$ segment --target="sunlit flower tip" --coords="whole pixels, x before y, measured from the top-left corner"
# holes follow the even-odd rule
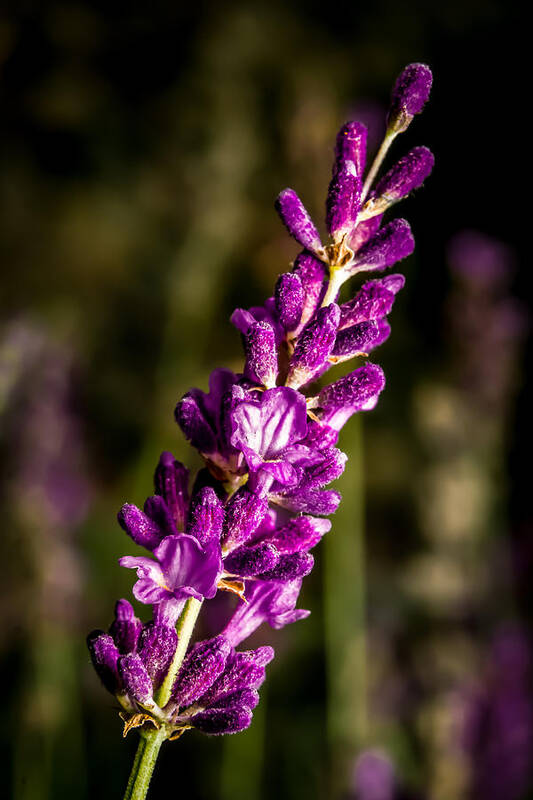
[[[341,162],[330,183],[326,203],[326,223],[328,231],[333,238],[337,241],[353,229],[359,211],[362,185],[360,177],[357,173],[355,165],[352,161]]]
[[[213,735],[231,734],[240,732],[249,727],[252,721],[252,711],[246,707],[241,708],[221,709],[209,709],[193,716],[190,721],[196,729],[206,734]]]
[[[388,116],[388,127],[398,131],[405,130],[414,115],[420,113],[428,99],[432,84],[432,72],[427,65],[420,63],[412,63],[405,67],[398,77],[392,90],[391,103]]]
[[[287,188],[280,193],[276,201],[275,206],[278,213],[287,230],[292,237],[305,248],[312,251],[316,251],[321,250],[322,246],[319,234],[302,202],[294,190]]]
[[[333,362],[338,363],[342,362],[361,354],[368,354],[379,334],[379,328],[376,322],[372,321],[359,323],[339,331],[336,338],[335,344],[330,357]]]
[[[204,487],[192,497],[188,516],[186,532],[197,539],[200,545],[204,546],[211,540],[219,540],[222,533],[224,517],[224,509],[214,490],[210,487]]]
[[[303,289],[303,305],[300,323],[297,330],[301,330],[314,314],[322,301],[325,290],[326,268],[324,262],[320,260],[307,251],[304,251],[297,256],[294,263],[293,271],[300,278]]]
[[[382,197],[393,202],[403,198],[416,189],[419,188],[432,171],[434,164],[434,156],[427,147],[421,146],[413,149],[399,160],[381,179],[376,186],[375,194],[378,199]]]
[[[91,632],[87,638],[87,644],[94,668],[105,688],[113,694],[119,690],[120,686],[120,681],[117,664],[120,654],[116,645],[111,636],[99,630]]]
[[[319,310],[315,319],[308,323],[298,338],[295,349],[290,362],[287,380],[287,385],[293,388],[298,388],[312,380],[327,362],[333,348],[340,318],[340,311],[337,304],[333,303]]]
[[[282,582],[291,581],[299,578],[303,578],[311,572],[314,565],[314,559],[311,554],[303,552],[298,552],[290,554],[285,554],[280,556],[277,564],[271,569],[259,575],[258,578],[267,581],[278,581]]]
[[[155,549],[164,537],[165,533],[157,523],[149,517],[133,504],[125,504],[118,513],[117,518],[120,525],[132,539],[135,543],[150,550]]]
[[[282,494],[270,495],[270,499],[277,504],[289,511],[296,513],[304,513],[321,516],[328,516],[335,513],[342,499],[340,493],[334,490],[323,490],[316,488],[305,488]]]
[[[383,371],[379,366],[372,364],[366,364],[353,372],[330,385],[323,388],[319,395],[319,404],[322,410],[321,418],[331,426],[337,428],[341,427],[352,414],[367,407],[368,403],[378,396],[385,386],[385,377]]]
[[[346,270],[348,274],[354,274],[360,271],[370,271],[383,270],[397,262],[409,256],[414,250],[414,239],[408,221],[401,219],[395,219],[386,225],[369,241],[358,251],[353,262]]]
[[[224,636],[220,635],[214,638],[200,642],[193,646],[183,663],[173,684],[171,695],[173,701],[180,707],[186,707],[195,701],[210,688],[223,671],[228,657],[231,651],[231,646]]]
[[[176,651],[178,640],[175,628],[153,622],[144,625],[139,641],[138,653],[155,688],[161,685]]]
[[[224,563],[224,568],[226,572],[236,576],[245,578],[254,576],[269,570],[275,567],[279,560],[279,553],[276,547],[271,543],[264,542],[253,546],[246,546],[238,548],[225,558]]]
[[[118,671],[122,681],[124,689],[130,698],[142,705],[153,704],[153,687],[151,679],[146,668],[138,654],[131,653],[121,657],[118,661]]]
[[[168,509],[173,518],[177,531],[183,531],[188,505],[188,492],[189,470],[170,453],[165,451],[161,454],[159,462],[155,472],[154,480],[156,493],[164,499]]]
[[[232,496],[226,506],[226,514],[223,531],[222,541],[226,550],[234,549],[248,541],[253,535],[263,520],[268,510],[268,502],[265,496],[255,494],[243,487]]]
[[[246,360],[244,374],[248,379],[270,388],[275,387],[278,371],[277,349],[274,329],[269,323],[264,322],[254,322],[249,328],[244,337]]]
[[[379,320],[391,311],[396,294],[403,286],[405,282],[403,275],[396,274],[375,280],[366,282],[353,299],[340,306],[340,318],[339,329],[341,330],[349,326],[373,320]]]
[[[120,653],[125,654],[135,651],[142,628],[142,622],[136,617],[132,605],[125,599],[121,599],[117,601],[115,608],[115,619],[111,625],[109,631]]]
[[[331,522],[326,519],[317,518],[309,516],[300,516],[292,519],[268,537],[268,541],[276,546],[279,552],[283,554],[290,554],[308,550],[315,546],[321,539],[325,533],[331,529]]]
[[[366,159],[367,137],[367,127],[358,121],[349,121],[342,126],[337,135],[336,141],[334,170],[343,163],[347,161],[352,161],[355,165],[357,175],[361,178],[364,171]]]
[[[277,312],[280,323],[287,332],[295,331],[301,320],[304,301],[304,292],[301,277],[295,272],[281,274],[277,281],[275,289],[275,299]]]

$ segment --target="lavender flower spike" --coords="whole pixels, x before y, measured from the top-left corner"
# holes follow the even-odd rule
[[[275,206],[281,219],[291,236],[303,247],[314,252],[319,252],[323,249],[319,234],[302,202],[294,190],[287,188],[280,193],[276,201]]]
[[[350,301],[337,305],[338,292],[345,280],[359,272],[383,270],[412,253],[414,242],[408,222],[396,219],[381,228],[383,210],[421,184],[433,165],[433,155],[424,147],[413,149],[373,186],[391,141],[422,108],[430,92],[431,74],[426,65],[410,64],[394,86],[388,130],[361,187],[366,158],[367,128],[356,121],[346,123],[337,135],[333,172],[326,203],[326,225],[331,238],[323,247],[315,225],[295,192],[289,188],[280,193],[275,205],[287,229],[302,247],[291,270],[279,275],[273,294],[261,305],[237,309],[230,319],[244,339],[245,365],[238,373],[219,367],[210,374],[208,392],[191,387],[177,404],[174,417],[185,437],[204,462],[189,486],[189,471],[168,452],[162,453],[155,474],[155,494],[147,499],[142,510],[127,502],[119,513],[119,523],[135,543],[148,549],[150,556],[124,556],[118,563],[138,573],[132,595],[151,610],[151,619],[141,623],[128,600],[119,599],[110,632],[94,631],[87,641],[95,670],[121,706],[125,732],[140,726],[141,742],[128,786],[127,797],[145,800],[148,782],[160,745],[192,728],[209,735],[231,734],[248,728],[259,699],[258,690],[274,652],[268,646],[241,653],[234,649],[266,621],[274,630],[307,617],[310,612],[296,607],[303,579],[315,565],[311,551],[333,526],[329,520],[341,501],[340,493],[328,487],[344,470],[347,457],[337,445],[341,429],[352,414],[373,409],[386,382],[382,368],[369,362],[320,389],[306,391],[307,386],[346,359],[368,353],[390,335],[387,317],[405,278],[397,274],[365,282]],[[240,598],[212,638],[190,645],[201,606],[223,590]]]
[[[432,84],[432,74],[430,69],[427,65],[420,63],[411,63],[400,74],[397,79],[392,92],[391,103],[388,116],[388,128],[400,132],[407,128],[414,115],[420,113],[428,99]]]

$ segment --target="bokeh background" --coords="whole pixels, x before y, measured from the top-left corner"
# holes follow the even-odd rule
[[[297,252],[273,212],[273,198],[286,185],[295,187],[317,219],[321,218],[335,131],[349,117],[369,123],[373,147],[380,140],[391,83],[406,62],[426,61],[436,75],[431,104],[394,146],[393,156],[421,143],[433,149],[438,163],[428,184],[400,208],[416,233],[417,249],[403,266],[408,279],[391,316],[393,336],[374,356],[387,372],[388,386],[375,412],[348,424],[340,444],[353,458],[339,485],[346,498],[303,591],[302,604],[313,612],[309,620],[276,633],[262,629],[256,641],[273,643],[277,652],[250,731],[220,740],[191,733],[163,749],[151,797],[186,796],[195,800],[264,800],[268,797],[345,800],[519,800],[533,796],[533,739],[531,617],[532,534],[530,472],[531,431],[530,334],[529,230],[518,223],[525,190],[527,87],[522,84],[522,20],[513,1],[471,0],[352,3],[198,0],[194,3],[16,2],[0,11],[0,423],[2,723],[0,727],[3,785],[15,800],[114,799],[122,795],[135,748],[135,733],[123,742],[117,710],[91,670],[84,640],[88,630],[109,624],[115,598],[129,594],[133,576],[116,562],[131,546],[114,519],[124,501],[140,504],[150,492],[153,469],[162,448],[195,465],[173,422],[173,404],[192,385],[205,387],[209,370],[218,364],[240,369],[240,339],[227,320],[233,307],[261,303]]]

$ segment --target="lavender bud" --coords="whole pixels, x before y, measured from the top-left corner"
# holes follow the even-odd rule
[[[226,516],[223,535],[222,539],[226,550],[234,549],[249,540],[261,523],[268,510],[268,502],[265,497],[254,494],[243,488],[233,495],[226,506]]]
[[[276,566],[271,569],[260,574],[257,578],[267,581],[276,581],[285,582],[304,577],[311,572],[314,564],[314,558],[309,553],[301,552],[285,555],[281,555]]]
[[[178,402],[175,411],[175,419],[186,439],[190,441],[191,445],[202,453],[209,455],[215,452],[217,448],[216,437],[211,427],[208,423],[203,414],[196,399],[189,392]]]
[[[379,328],[376,322],[370,321],[356,324],[338,332],[333,350],[332,351],[331,360],[335,363],[340,363],[356,356],[367,354],[375,341],[379,333]]]
[[[150,496],[145,502],[144,507],[144,513],[160,528],[164,535],[172,535],[177,533],[177,531],[173,517],[163,497],[159,495]]]
[[[397,274],[365,283],[354,298],[340,306],[340,318],[339,331],[349,326],[363,322],[380,319],[390,312],[397,292],[405,285],[405,276]]]
[[[281,219],[291,236],[306,249],[313,251],[320,250],[322,247],[319,234],[302,202],[294,190],[287,188],[280,193],[275,204],[276,209]]]
[[[396,163],[381,179],[376,186],[375,193],[378,198],[384,197],[385,200],[393,202],[402,199],[414,190],[419,188],[432,171],[434,164],[434,157],[431,151],[426,147],[421,146],[413,149]]]
[[[352,161],[346,161],[341,164],[332,179],[329,186],[326,204],[326,223],[328,231],[337,242],[352,230],[355,224],[360,205],[361,190],[362,186],[360,178],[357,173],[355,165]]]
[[[338,478],[344,471],[347,459],[347,455],[335,447],[332,447],[323,452],[323,459],[320,463],[310,467],[306,470],[303,488],[316,488],[325,486]]]
[[[223,671],[228,657],[231,651],[231,647],[226,638],[220,635],[214,638],[197,643],[186,657],[172,687],[172,698],[178,706],[185,707],[189,706],[209,689]]]
[[[367,127],[358,121],[349,121],[343,125],[337,134],[335,152],[335,167],[347,161],[352,161],[355,166],[357,175],[361,177],[364,171],[366,159],[367,135]]]
[[[153,700],[153,688],[151,680],[145,667],[139,655],[132,653],[121,657],[118,661],[118,670],[122,680],[124,688],[128,695],[134,700],[142,705],[149,703]]]
[[[420,63],[412,63],[405,67],[398,77],[393,88],[387,122],[388,128],[400,132],[406,129],[415,114],[420,113],[428,99],[432,84],[432,74],[430,69],[427,65]]]
[[[370,363],[363,366],[332,384],[323,388],[319,395],[319,404],[322,409],[321,419],[331,426],[338,429],[352,414],[365,408],[375,400],[384,387],[385,383],[385,375],[379,366]]]
[[[263,682],[265,678],[265,666],[274,658],[274,650],[267,645],[250,651],[233,652],[228,658],[225,670],[206,693],[200,698],[199,703],[203,706],[218,704],[225,698],[243,689],[257,689]]]
[[[144,625],[140,637],[138,651],[155,688],[160,686],[168,670],[177,646],[178,637],[175,628],[151,622]]]
[[[191,717],[190,721],[197,729],[206,734],[213,735],[231,734],[239,732],[249,727],[252,720],[252,713],[250,709],[244,707],[240,709],[209,709],[199,713]]]
[[[119,599],[115,606],[115,619],[111,625],[109,632],[121,654],[127,654],[136,650],[139,637],[142,627],[142,623],[135,615],[132,605],[125,599]]]
[[[414,249],[414,241],[408,221],[401,219],[395,219],[386,225],[369,241],[358,251],[353,262],[346,270],[347,275],[351,275],[363,270],[382,270],[403,259],[410,255]]]
[[[361,247],[375,235],[380,227],[383,216],[383,214],[378,214],[366,219],[361,220],[350,234],[348,241],[349,246],[354,253],[357,253]]]
[[[321,539],[324,534],[330,530],[332,523],[328,520],[316,518],[309,516],[300,516],[292,519],[285,525],[276,531],[269,537],[269,541],[276,546],[280,553],[285,554],[290,554],[303,551],[307,551],[316,545]]]
[[[222,532],[224,517],[224,509],[214,490],[209,487],[204,487],[197,494],[193,496],[190,506],[186,530],[188,534],[194,536],[203,548],[210,540],[219,540],[221,536]]]
[[[384,318],[377,321],[378,332],[376,337],[368,349],[369,351],[373,350],[377,347],[384,343],[389,337],[391,332],[391,327],[387,320]]]
[[[295,389],[310,381],[321,369],[327,362],[334,344],[340,317],[340,309],[334,302],[318,311],[316,318],[307,325],[298,338],[295,349],[290,362],[286,385]]]
[[[276,565],[279,559],[279,554],[275,546],[271,543],[262,543],[252,547],[242,547],[232,552],[224,561],[224,571],[240,577],[251,577],[271,569]]]
[[[286,509],[295,513],[304,513],[321,516],[327,516],[332,514],[336,511],[341,500],[341,495],[337,492],[333,490],[328,490],[324,491],[316,488],[298,490],[291,495],[271,495],[269,499]]]
[[[135,543],[150,550],[156,549],[165,535],[157,523],[152,520],[138,508],[132,504],[125,504],[118,513],[117,518],[120,525],[132,539]]]
[[[156,493],[163,497],[176,525],[177,531],[183,531],[188,503],[188,489],[189,471],[182,463],[175,460],[171,452],[163,452],[156,470],[154,480]]]
[[[217,701],[216,706],[217,709],[228,709],[241,708],[245,707],[252,710],[259,704],[259,694],[256,690],[246,688],[228,696],[221,701]]]
[[[294,263],[293,272],[298,275],[301,281],[303,289],[303,306],[300,323],[298,327],[298,331],[302,329],[309,320],[313,317],[323,298],[325,290],[325,283],[326,273],[324,263],[307,251],[303,251],[297,257]]]
[[[99,630],[94,630],[87,638],[87,644],[94,668],[103,684],[106,689],[114,695],[121,687],[117,664],[120,654],[111,636]]]
[[[261,384],[272,389],[276,384],[278,369],[277,351],[274,328],[267,322],[254,322],[250,327],[244,337],[246,360],[244,374],[248,379]]]
[[[304,302],[304,292],[301,277],[295,272],[280,275],[276,284],[275,293],[276,310],[280,323],[288,333],[296,329],[301,320]]]

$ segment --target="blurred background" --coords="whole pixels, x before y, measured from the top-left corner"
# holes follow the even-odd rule
[[[368,123],[372,149],[380,141],[391,83],[410,61],[429,62],[435,77],[431,103],[395,144],[388,163],[414,145],[427,144],[436,154],[436,170],[425,186],[398,210],[413,226],[418,248],[401,267],[408,279],[391,315],[392,337],[374,356],[387,372],[388,386],[375,411],[348,424],[339,445],[352,457],[338,487],[346,496],[302,594],[301,606],[313,610],[309,620],[275,633],[262,628],[253,643],[272,643],[277,650],[252,727],[245,734],[219,739],[192,733],[164,747],[152,788],[154,800],[170,793],[199,800],[265,800],[270,797],[313,800],[520,800],[533,797],[533,741],[531,609],[533,545],[530,477],[531,415],[530,283],[525,255],[530,233],[518,222],[522,199],[522,22],[515,4],[501,0],[453,0],[439,4],[385,0],[346,6],[293,0],[126,3],[19,1],[0,11],[0,399],[2,596],[0,634],[4,694],[1,750],[4,784],[14,800],[121,798],[136,746],[135,733],[123,741],[117,711],[91,669],[84,641],[88,630],[110,624],[115,598],[129,594],[133,578],[116,560],[132,548],[114,518],[123,502],[143,503],[161,449],[197,465],[173,422],[173,404],[192,384],[205,388],[209,371],[218,364],[240,370],[240,338],[227,320],[234,307],[261,303],[297,252],[273,211],[273,198],[288,184],[296,189],[316,219],[321,220],[335,133],[346,118]]]

